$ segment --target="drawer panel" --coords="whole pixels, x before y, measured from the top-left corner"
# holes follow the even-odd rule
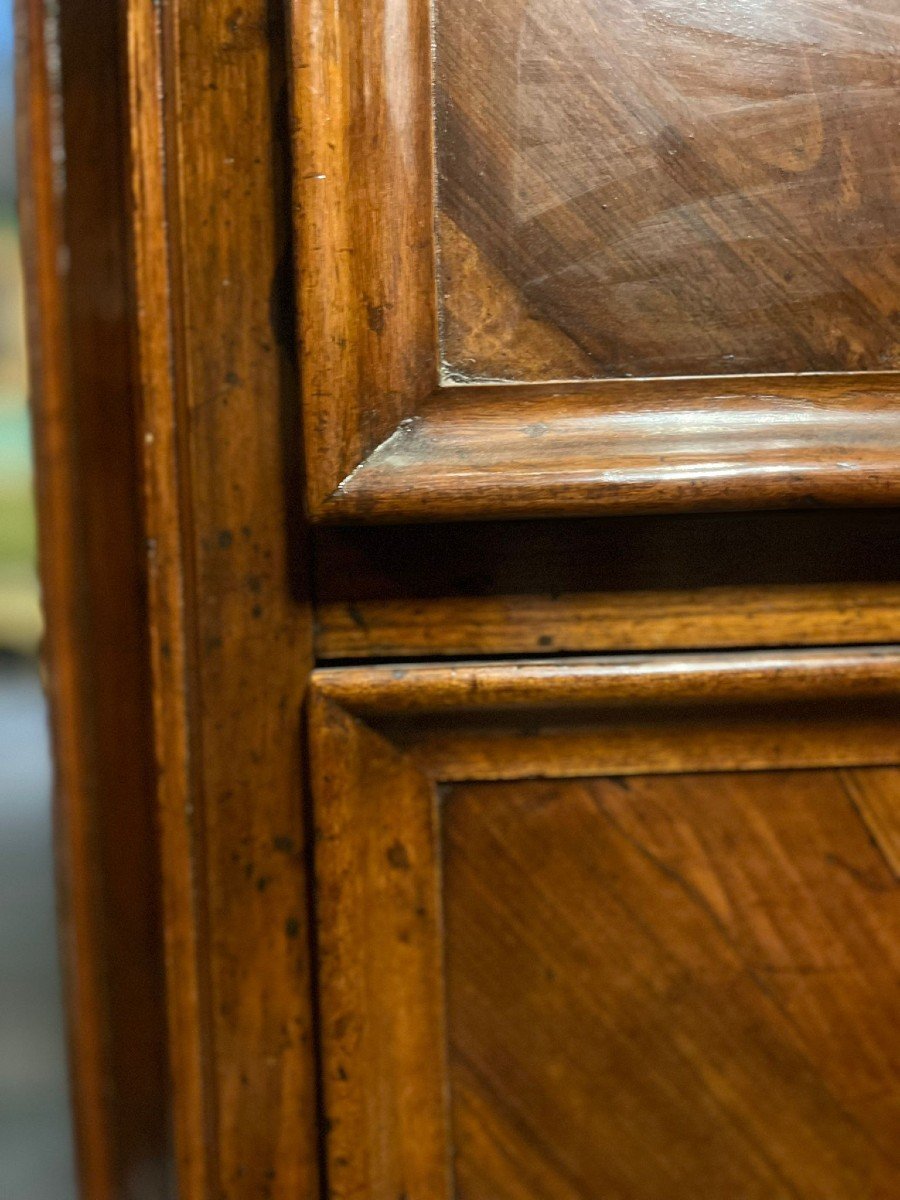
[[[357,0],[337,7],[317,0],[293,6],[298,273],[309,509],[316,519],[364,521],[892,503],[900,493],[898,202],[900,85],[892,16],[874,0],[855,6],[852,22],[833,0],[793,0],[765,13],[734,0],[698,12],[691,4],[589,0]]]
[[[900,1015],[900,878],[900,762],[896,734],[900,656],[896,649],[575,660],[563,662],[333,669],[315,673],[311,711],[321,1029],[330,1184],[340,1194],[508,1199],[614,1196],[888,1196],[899,1184],[900,1063],[893,1033]]]

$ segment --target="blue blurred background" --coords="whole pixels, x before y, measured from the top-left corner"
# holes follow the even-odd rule
[[[50,779],[45,715],[37,664],[41,620],[35,571],[35,527],[31,488],[31,463],[15,189],[12,0],[0,0],[0,1200],[72,1200],[75,1195],[65,1072],[55,928],[50,823]]]

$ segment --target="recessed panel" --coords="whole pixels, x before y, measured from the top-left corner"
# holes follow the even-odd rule
[[[438,172],[439,314],[446,381],[590,379],[647,376],[894,370],[900,365],[900,72],[898,11],[892,0],[546,0],[436,0],[436,147]]]
[[[448,791],[443,802],[443,860],[449,1053],[455,1182],[458,1200],[718,1200],[727,1196],[750,1200],[886,1200],[900,1191],[900,902],[895,845],[880,841],[878,815],[890,776],[864,770],[776,772],[464,785]]]

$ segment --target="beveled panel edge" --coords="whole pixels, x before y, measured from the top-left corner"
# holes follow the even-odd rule
[[[373,522],[602,515],[827,506],[879,506],[900,502],[900,375],[886,374],[717,379],[714,388],[699,380],[619,381],[564,385],[499,385],[439,389],[418,414],[407,418],[312,514],[317,521]]]
[[[437,793],[416,763],[372,729],[313,689],[307,700],[315,835],[314,866],[317,885],[316,923],[319,1008],[320,1069],[324,1124],[323,1134],[328,1195],[378,1197],[420,1196],[425,1200],[452,1200],[450,1134],[446,1078]],[[384,1003],[383,982],[391,979],[389,1003]]]
[[[344,0],[337,4],[290,4],[294,175],[299,319],[308,513],[317,522],[367,522],[567,516],[623,513],[893,504],[900,498],[900,374],[877,373],[441,386],[436,283],[434,121],[423,119],[432,109],[431,15],[428,3],[396,0]]]
[[[313,673],[307,700],[315,820],[322,1056],[329,1186],[335,1193],[377,1195],[420,1194],[443,1198],[452,1193],[445,1057],[433,1048],[443,1046],[443,966],[441,954],[440,861],[436,823],[442,783],[548,777],[880,766],[900,761],[900,748],[887,730],[896,726],[896,707],[847,710],[843,699],[900,697],[900,647],[871,650],[577,660],[546,663],[469,663],[444,666],[321,668]],[[760,719],[760,707],[827,697],[838,700],[823,716],[785,725],[783,706]],[[573,708],[553,726],[529,728],[497,719],[498,709],[516,712]],[[583,707],[600,704],[602,723],[585,727]],[[649,725],[635,718],[640,705],[658,715]],[[421,1072],[422,1046],[428,1046],[434,1070]],[[863,817],[875,825],[881,813],[877,805]],[[394,983],[387,997],[379,985],[387,977]]]
[[[318,668],[310,679],[314,709],[330,708],[362,723],[412,760],[435,782],[594,774],[677,773],[684,771],[776,769],[900,763],[900,747],[895,736],[900,707],[900,646],[601,656],[549,659]]]
[[[435,242],[433,121],[422,118],[431,113],[432,73],[431,16],[428,0],[311,0],[287,5],[292,62],[291,93],[300,361],[309,511],[321,514],[330,493],[437,388],[439,380]]]
[[[319,696],[362,718],[525,709],[686,706],[726,703],[772,704],[814,700],[900,698],[900,645],[790,651],[763,650],[736,652],[581,657],[558,660],[479,661],[432,665],[424,664],[319,668],[311,674],[311,687]]]

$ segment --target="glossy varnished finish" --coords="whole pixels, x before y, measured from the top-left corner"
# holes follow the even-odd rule
[[[894,10],[875,0],[848,7],[837,0],[786,0],[778,5],[608,0],[437,0],[435,26],[443,355],[446,372],[459,379],[533,381],[584,377],[764,374],[786,372],[896,369],[900,364],[897,251],[900,234],[900,83]]]
[[[587,5],[437,0],[438,126],[433,125],[431,5],[415,0],[305,3],[131,0],[120,12],[63,0],[61,97],[51,91],[42,54],[26,58],[24,132],[44,558],[62,807],[61,848],[74,962],[70,1005],[85,1198],[159,1200],[168,1185],[137,1171],[175,1155],[175,1194],[188,1200],[305,1200],[323,1193],[362,1200],[579,1200],[742,1195],[891,1200],[897,1190],[896,880],[900,866],[898,543],[898,390],[886,344],[892,146],[872,172],[872,122],[890,109],[887,42],[858,61],[846,47],[848,20],[822,0],[769,12],[772,75],[733,120],[712,113],[691,148],[622,140],[610,165],[622,180],[647,149],[650,187],[629,178],[595,268],[661,274],[667,249],[684,268],[677,312],[651,298],[615,345],[577,344],[565,326],[578,283],[566,267],[546,276],[546,312],[536,317],[533,255],[570,263],[581,250],[573,161],[527,153],[567,200],[522,228],[495,167],[525,153],[506,100],[526,87],[535,123],[606,114],[582,145],[589,176],[621,109],[627,86],[589,97],[592,74],[631,75],[687,141],[700,104],[740,90],[767,59],[746,5],[610,4],[610,20],[537,96],[535,62],[590,22]],[[693,379],[598,380],[634,354],[722,354],[732,332],[763,373]],[[690,64],[676,53],[652,79],[651,55],[700,20],[712,25]],[[460,372],[570,383],[459,384],[440,366],[455,337]],[[653,28],[640,64],[613,52],[635,20]],[[61,98],[69,189],[53,170],[52,119]],[[54,29],[42,6],[22,2],[28,48]],[[157,908],[162,892],[168,1029],[163,1030]],[[772,375],[798,353],[832,374]],[[752,290],[786,299],[736,321]],[[491,44],[465,45],[499,25],[490,80],[479,73]],[[870,42],[881,20],[867,1],[853,20]],[[706,269],[684,258],[688,227],[703,242]],[[609,310],[598,291],[583,308],[596,330]],[[663,87],[674,71],[693,99],[686,109]],[[831,77],[814,47],[835,43]],[[304,526],[303,487],[319,529]],[[731,189],[711,195],[712,166]],[[677,213],[670,186],[694,197]]]
[[[296,213],[308,509],[316,521],[368,521],[893,503],[898,493],[896,218],[896,65],[890,43],[878,43],[889,19],[867,4],[852,27],[829,2],[789,5],[763,38],[764,19],[736,2],[713,10],[617,4],[602,23],[587,5],[449,0],[431,13],[425,0],[373,0],[324,10],[295,2],[293,11]],[[437,96],[431,94],[429,33],[436,34]],[[433,185],[441,208],[433,220]]]
[[[330,520],[384,520],[463,519],[469,517],[540,516],[797,507],[812,505],[889,505],[900,501],[900,430],[896,381],[892,376],[836,377],[815,380],[737,380],[720,388],[713,397],[698,398],[694,383],[609,384],[602,399],[590,384],[543,388],[457,388],[437,394],[416,416],[408,418],[338,489],[321,515]]]
[[[173,1190],[160,898],[161,870],[156,822],[150,676],[146,640],[146,586],[137,441],[137,389],[129,339],[131,297],[127,267],[128,196],[124,161],[126,91],[119,56],[122,34],[119,13],[87,3],[66,3],[52,21],[43,2],[20,0],[17,9],[18,175],[28,314],[31,413],[34,431],[42,597],[46,628],[42,654],[51,716],[55,768],[54,817],[59,912],[73,1112],[80,1193],[91,1200],[160,1200]]]
[[[66,1],[57,14],[25,1],[19,5],[20,151],[47,642],[48,680],[54,714],[62,929],[82,1196],[95,1200],[312,1196],[319,1185],[304,843],[302,701],[312,659],[297,459],[282,452],[297,436],[290,242],[286,36],[280,6],[130,3],[120,9]]]
[[[835,1177],[849,1194],[888,1196],[900,1171],[894,1150],[898,1080],[889,1033],[900,1003],[897,965],[885,950],[898,917],[895,739],[900,658],[896,649],[332,670],[314,674],[311,716],[324,1084],[330,1185],[335,1194],[590,1197],[600,1176],[614,1195],[696,1195],[700,1180],[712,1178],[747,1195],[826,1196]]]
[[[679,657],[660,655],[575,658],[563,662],[520,659],[509,663],[417,664],[401,667],[355,667],[315,673],[318,693],[359,716],[390,716],[561,708],[580,709],[606,705],[697,706],[726,702],[771,703],[885,698],[896,702],[900,671],[900,650],[896,645],[871,648],[797,651],[760,651],[742,654],[696,654]]]
[[[467,1200],[593,1199],[599,1195],[655,1200],[658,1196],[772,1198],[888,1197],[900,1178],[900,1056],[891,1031],[900,1019],[900,884],[896,863],[865,819],[866,797],[887,785],[898,792],[900,772],[862,770],[758,772],[456,785],[441,796],[447,1016],[456,1195]]]
[[[298,218],[297,229],[298,296],[309,502],[313,511],[320,509],[337,484],[433,392],[438,382],[435,263],[432,205],[431,42],[429,4],[400,0],[343,0],[340,4],[291,2],[295,111],[294,163]]]
[[[295,435],[296,402],[286,159],[287,89],[284,27],[277,5],[184,3],[157,9],[140,1],[131,6],[129,30],[136,321],[144,405],[142,438],[151,572],[151,612],[157,752],[162,765],[158,793],[164,855],[168,981],[179,1193],[186,1200],[312,1197],[317,1189],[317,1136],[305,863],[301,710],[311,658],[311,628],[295,465],[281,450]]]

